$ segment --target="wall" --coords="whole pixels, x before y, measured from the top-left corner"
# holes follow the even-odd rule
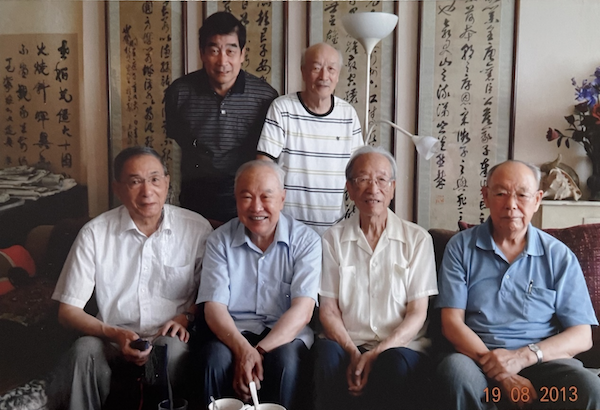
[[[579,175],[585,199],[588,194],[585,181],[591,173],[591,164],[585,155],[585,150],[578,144],[572,144],[570,149],[563,146],[559,149],[554,142],[547,142],[545,137],[548,127],[564,130],[568,127],[564,117],[573,113],[574,91],[570,78],[574,77],[579,85],[583,79],[593,74],[596,67],[600,65],[600,50],[595,39],[598,27],[598,18],[600,14],[600,2],[596,0],[521,0],[520,13],[517,63],[517,77],[514,158],[538,164],[556,159],[558,153],[563,154],[563,161],[574,168]]]

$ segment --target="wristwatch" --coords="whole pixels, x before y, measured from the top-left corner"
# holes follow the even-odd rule
[[[194,314],[189,312],[185,312],[185,317],[188,322],[188,324],[192,324],[193,323],[195,319],[195,315]]]
[[[541,350],[537,344],[528,344],[528,348],[537,355],[537,364],[538,364],[542,363],[543,359],[543,354]]]

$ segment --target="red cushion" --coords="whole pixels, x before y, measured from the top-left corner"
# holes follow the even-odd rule
[[[559,229],[544,229],[544,231],[555,237],[567,245],[577,257],[579,261],[586,280],[587,285],[597,318],[600,313],[600,224],[588,224]],[[581,358],[584,360],[586,367],[591,367],[600,368],[600,327],[593,327],[593,334],[594,346],[590,351],[583,354]]]

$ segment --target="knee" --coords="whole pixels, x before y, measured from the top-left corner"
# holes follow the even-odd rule
[[[487,381],[481,370],[471,358],[459,353],[454,353],[445,357],[438,365],[436,371],[437,376],[442,385],[453,390],[459,389],[463,386],[472,384],[473,379],[477,379],[482,384],[487,385]]]
[[[223,343],[217,340],[211,340],[202,345],[198,353],[198,360],[201,368],[216,369],[225,369],[229,367],[233,360],[233,355],[230,349]]]
[[[415,372],[420,367],[424,367],[425,357],[419,353],[407,348],[402,347],[400,348],[396,348],[388,349],[381,353],[373,365],[373,368],[381,371],[385,374],[392,374],[398,377],[404,377],[411,373]]]
[[[91,360],[95,361],[100,358],[104,358],[104,342],[100,339],[96,337],[90,336],[83,336],[75,341],[71,349],[71,357],[75,362],[79,362]]]
[[[277,368],[286,369],[286,371],[293,371],[298,369],[303,358],[305,357],[308,350],[302,341],[298,339],[278,347],[270,352],[265,356],[264,360]]]

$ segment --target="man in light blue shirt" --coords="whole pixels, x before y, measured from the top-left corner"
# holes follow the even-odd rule
[[[218,398],[236,395],[247,402],[250,397],[249,382],[254,381],[260,389],[261,401],[279,403],[289,409],[296,390],[301,360],[313,343],[313,332],[308,326],[317,298],[321,268],[321,243],[319,235],[303,224],[281,213],[285,198],[283,183],[284,171],[274,163],[262,161],[250,161],[238,169],[235,181],[235,193],[238,216],[218,229],[208,239],[197,303],[205,303],[204,309],[206,322],[215,337],[203,344],[199,353],[199,367],[202,374],[205,405],[211,396]]]
[[[439,281],[439,296],[435,305],[441,308],[443,333],[457,351],[443,359],[438,368],[446,408],[465,409],[485,409],[522,407],[600,409],[600,379],[572,356],[592,348],[591,325],[598,325],[580,266],[575,255],[561,242],[531,225],[530,220],[540,204],[542,193],[539,189],[540,169],[519,161],[507,161],[489,169],[487,185],[482,191],[485,204],[490,210],[490,218],[483,224],[455,235],[448,244],[444,255]],[[553,386],[561,394],[550,395]]]

